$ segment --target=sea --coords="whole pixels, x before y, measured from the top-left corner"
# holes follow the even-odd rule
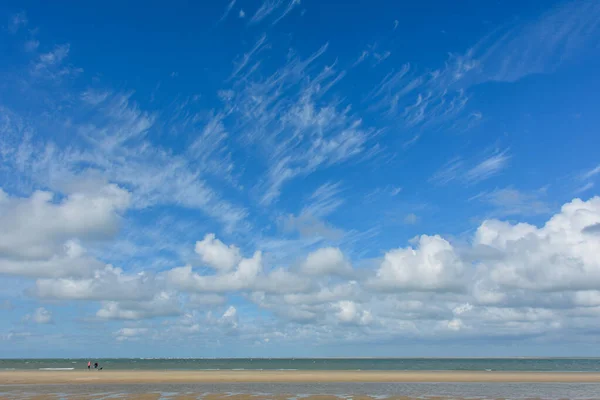
[[[96,362],[106,370],[276,370],[291,370],[310,371],[315,370],[376,371],[513,371],[600,372],[600,358],[243,358],[220,359],[198,358],[108,358],[106,359],[0,359],[0,370],[68,370],[87,369],[87,361]]]

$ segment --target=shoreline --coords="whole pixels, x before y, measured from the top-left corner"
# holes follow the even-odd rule
[[[533,372],[469,371],[270,371],[165,371],[131,370],[89,371],[85,370],[65,371],[0,371],[0,385],[77,384],[134,384],[153,383],[157,384],[184,383],[322,383],[371,382],[389,383],[402,382],[429,383],[440,382],[475,383],[588,383],[600,383],[600,372]]]

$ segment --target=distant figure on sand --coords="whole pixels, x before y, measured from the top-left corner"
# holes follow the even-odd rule
[[[94,364],[94,368],[97,369],[98,368],[98,364],[96,361]]]
[[[87,368],[88,366],[88,371],[91,367],[91,361],[88,361]]]

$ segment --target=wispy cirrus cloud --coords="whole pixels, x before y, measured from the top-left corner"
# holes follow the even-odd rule
[[[190,146],[188,154],[174,154],[158,146],[152,145],[147,139],[148,132],[155,128],[157,115],[142,110],[131,99],[132,93],[95,92],[88,90],[81,94],[77,112],[93,115],[86,124],[71,124],[68,128],[85,140],[81,143],[61,150],[51,141],[37,139],[34,143],[19,134],[22,118],[7,110],[0,147],[3,151],[5,164],[15,166],[35,184],[43,184],[60,189],[57,185],[81,175],[100,173],[108,179],[132,189],[132,206],[141,209],[159,204],[168,204],[202,210],[223,223],[228,231],[245,221],[247,211],[222,199],[206,180],[207,174],[227,174],[232,167],[223,146],[223,132],[219,130],[218,121],[209,122],[204,128],[200,144]]]
[[[444,185],[456,180],[459,178],[464,170],[464,166],[465,164],[462,158],[458,157],[452,159],[446,163],[437,171],[434,174],[429,181],[437,184]]]
[[[284,0],[264,0],[263,2],[251,18],[249,23],[257,23],[261,21],[270,15],[284,3]]]
[[[274,20],[272,24],[274,25],[276,24],[288,15],[293,9],[301,4],[301,0],[290,0],[287,5],[286,7],[280,16]]]
[[[50,51],[40,54],[36,62],[32,65],[31,72],[32,76],[44,79],[57,80],[62,78],[76,75],[81,73],[84,69],[77,67],[75,67],[65,62],[70,52],[70,45],[68,44],[57,45]],[[32,50],[38,47],[40,43],[32,43],[28,45]]]
[[[444,68],[429,72],[422,73],[412,67],[407,63],[401,66],[398,70],[388,73],[381,81],[366,97],[365,101],[371,103],[370,110],[382,112],[386,118],[401,121],[405,131],[415,130],[433,129],[445,124],[451,126],[456,123],[458,118],[465,111],[470,96],[465,90],[459,87],[453,87],[454,83],[466,72],[475,67],[463,57],[452,55]]]
[[[585,172],[581,175],[581,179],[583,180],[587,180],[592,178],[599,174],[600,174],[600,165],[597,166]]]
[[[262,34],[251,49],[243,55],[239,61],[236,64],[230,78],[231,79],[237,76],[250,62],[253,56],[259,52],[267,47],[266,42],[267,39],[266,34]]]
[[[363,50],[358,58],[352,65],[352,67],[355,67],[363,62],[368,59],[372,60],[371,66],[377,66],[391,56],[391,51],[387,50],[381,50],[377,44],[371,44],[364,50]]]
[[[219,20],[218,23],[219,23],[225,20],[231,12],[236,3],[236,0],[231,0],[226,7],[226,8],[222,16]]]
[[[551,209],[545,200],[545,189],[528,192],[521,191],[511,187],[501,189],[496,189],[492,191],[480,193],[468,200],[472,201],[476,200],[488,204],[494,208],[491,215],[493,217],[519,216],[530,216],[550,213]]]
[[[434,70],[420,71],[409,63],[386,75],[364,99],[372,110],[382,112],[386,118],[401,122],[405,131],[412,130],[412,142],[420,138],[420,131],[444,127],[461,131],[474,127],[483,117],[480,111],[468,108],[472,85],[490,81],[513,82],[531,74],[551,72],[565,63],[582,56],[586,49],[596,49],[600,41],[600,26],[597,22],[600,18],[600,6],[593,0],[578,2],[567,2],[556,7],[530,22],[518,23],[500,28],[476,43],[463,54],[450,54],[444,66]],[[363,63],[372,52],[365,50],[354,64]]]
[[[349,104],[344,106],[333,100],[327,100],[328,91],[346,75],[344,71],[336,72],[334,65],[316,66],[328,48],[324,45],[305,60],[295,55],[290,57],[285,64],[264,78],[255,73],[251,73],[233,83],[232,90],[225,99],[227,117],[232,123],[232,128],[246,143],[258,147],[259,151],[267,157],[268,169],[258,186],[262,194],[260,202],[266,206],[278,198],[284,184],[295,177],[309,174],[319,169],[344,162],[358,157],[370,149],[369,140],[377,134],[375,129],[364,126],[360,117],[353,115]],[[316,72],[311,77],[309,71]]]
[[[578,174],[577,181],[579,181],[579,186],[576,188],[574,193],[578,195],[587,192],[595,187],[595,183],[594,181],[599,174],[600,176],[600,165],[592,168],[588,170],[582,172]]]
[[[507,150],[501,151],[494,151],[494,153],[475,163],[469,163],[461,157],[457,157],[449,161],[445,164],[430,178],[430,182],[437,184],[444,185],[454,181],[458,181],[468,185],[476,184],[495,176],[508,166],[510,158],[511,157]]]
[[[8,28],[7,28],[10,33],[13,34],[17,33],[21,28],[27,26],[28,22],[29,22],[27,16],[25,12],[22,11],[20,12],[12,15],[9,20]]]
[[[471,168],[464,174],[465,181],[471,184],[477,183],[487,179],[497,174],[502,170],[507,167],[510,157],[507,150],[497,152],[477,164]]]
[[[344,204],[344,200],[340,195],[342,189],[340,181],[336,183],[328,182],[318,187],[306,200],[305,204],[297,215],[292,214],[285,216],[282,220],[284,230],[291,231],[298,231],[302,237],[320,237],[326,240],[333,241],[339,240],[345,235],[343,231],[332,226],[325,221],[326,217],[333,213]]]
[[[548,11],[532,21],[523,23],[518,22],[506,28],[497,30],[476,44],[469,53],[470,58],[477,61],[478,69],[466,79],[466,84],[472,84],[484,81],[493,81],[512,82],[531,74],[551,72],[565,63],[583,55],[589,49],[597,48],[599,42],[600,25],[598,21],[600,17],[600,5],[595,0],[585,0],[578,2],[565,2]]]
[[[264,0],[260,7],[257,10],[251,18],[249,22],[251,24],[258,23],[262,21],[273,14],[286,4],[285,7],[281,13],[271,24],[274,25],[281,21],[284,18],[295,8],[301,4],[301,0]]]

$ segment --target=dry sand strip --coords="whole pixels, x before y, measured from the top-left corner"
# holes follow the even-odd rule
[[[118,371],[0,371],[0,384],[83,384],[87,383],[100,384],[173,383],[222,383],[245,382],[566,382],[600,382],[600,373],[534,372],[484,372],[450,371],[446,372],[430,371]]]

